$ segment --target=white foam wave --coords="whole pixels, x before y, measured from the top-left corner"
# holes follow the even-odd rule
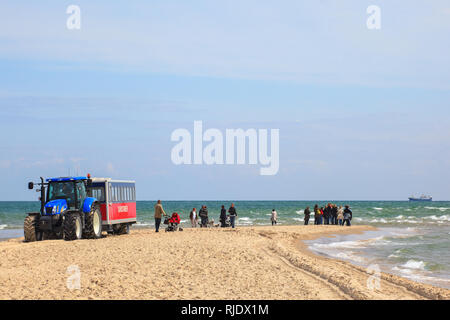
[[[314,248],[328,249],[331,248],[340,249],[357,248],[365,247],[365,242],[363,241],[344,241],[340,242],[333,242],[325,244],[316,243],[311,246]]]
[[[432,210],[438,210],[444,212],[442,211],[450,210],[450,208],[444,207],[425,207],[425,209]]]
[[[450,221],[450,215],[445,215],[439,216],[433,215],[431,216],[425,217],[425,219],[429,219],[437,221]]]
[[[8,226],[5,224],[1,224],[0,226],[0,230],[2,230],[6,228]]]
[[[401,265],[401,267],[409,269],[425,270],[425,262],[423,261],[410,260],[405,263],[406,264]]]
[[[374,207],[373,209],[378,211],[382,211],[383,209],[384,208],[380,208]]]

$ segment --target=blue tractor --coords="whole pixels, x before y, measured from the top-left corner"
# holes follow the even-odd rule
[[[90,186],[93,184],[89,174],[87,177],[66,177],[46,179],[40,178],[41,182],[37,184],[39,187],[41,207],[39,212],[29,213],[24,222],[24,236],[26,242],[39,241],[47,239],[54,239],[75,240],[83,238],[92,239],[100,238],[102,233],[102,218],[98,201],[94,198],[88,196]],[[34,188],[34,182],[29,182],[28,187],[30,190]]]

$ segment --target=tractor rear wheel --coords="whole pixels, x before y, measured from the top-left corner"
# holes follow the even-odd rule
[[[100,210],[98,206],[99,205],[93,205],[91,209],[91,212],[86,215],[85,227],[83,231],[83,238],[92,239],[96,239],[101,238],[102,232],[102,218]]]
[[[63,234],[64,240],[68,241],[80,239],[82,238],[82,223],[80,215],[76,212],[72,212],[70,213],[66,213],[64,218],[63,227]]]
[[[29,215],[25,218],[24,223],[24,234],[25,242],[29,242],[40,241],[42,240],[42,234],[43,233],[38,230],[38,225],[39,219],[37,215]]]

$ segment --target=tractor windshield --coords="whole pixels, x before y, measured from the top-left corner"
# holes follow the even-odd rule
[[[47,201],[50,201],[58,199],[66,199],[69,207],[74,207],[76,198],[75,191],[75,182],[71,181],[66,181],[64,182],[52,182],[49,184],[48,191],[48,196]]]

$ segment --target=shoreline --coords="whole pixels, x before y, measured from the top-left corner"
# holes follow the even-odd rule
[[[54,299],[55,295],[63,299],[229,299],[294,300],[315,299],[450,299],[450,290],[414,281],[394,275],[381,272],[379,289],[371,290],[367,289],[367,280],[371,275],[364,269],[348,262],[319,255],[311,251],[303,241],[343,234],[356,234],[377,229],[371,226],[353,226],[347,229],[337,226],[241,226],[234,230],[217,228],[202,229],[187,228],[182,232],[170,233],[156,233],[149,227],[133,228],[130,235],[105,237],[97,240],[79,240],[71,242],[60,240],[49,240],[25,244],[22,238],[15,238],[0,242],[0,254],[7,256],[7,261],[0,261],[0,280],[4,284],[0,291],[0,299]],[[80,290],[66,289],[67,269],[69,265],[78,265],[82,277]],[[49,267],[56,272],[48,273]]]

